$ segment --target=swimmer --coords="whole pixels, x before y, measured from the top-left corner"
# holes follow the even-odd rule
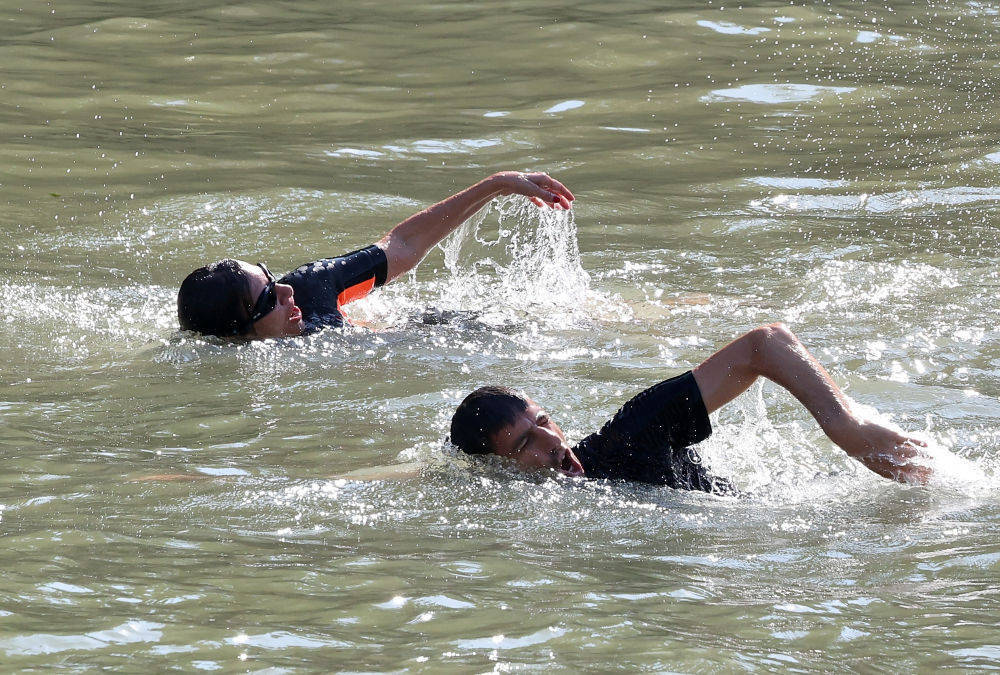
[[[707,438],[712,431],[708,415],[745,392],[761,375],[785,388],[806,407],[829,438],[849,455],[880,476],[901,482],[925,484],[932,472],[917,459],[926,442],[854,415],[847,399],[821,365],[786,326],[778,323],[753,329],[720,350],[692,370],[653,386],[628,401],[609,422],[571,448],[558,425],[539,404],[510,387],[485,386],[469,394],[456,409],[450,427],[450,441],[464,452],[475,455],[494,454],[511,459],[524,470],[548,470],[573,477],[628,480],[720,494],[736,492],[728,480],[710,475],[691,446]]]
[[[227,338],[260,339],[301,335],[326,327],[343,326],[342,306],[365,296],[373,289],[395,279],[415,267],[437,243],[496,197],[515,194],[525,196],[540,208],[547,205],[555,209],[570,209],[574,196],[566,187],[546,174],[505,171],[497,173],[401,222],[375,244],[335,258],[327,258],[303,265],[279,279],[275,278],[263,263],[253,264],[238,260],[225,259],[197,269],[185,278],[178,293],[178,316],[181,329]]]

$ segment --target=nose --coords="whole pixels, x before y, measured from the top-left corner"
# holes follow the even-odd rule
[[[275,292],[280,303],[287,303],[294,297],[294,290],[290,285],[284,284],[275,284]]]

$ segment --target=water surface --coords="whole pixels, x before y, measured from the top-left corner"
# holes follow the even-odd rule
[[[259,3],[0,2],[0,260],[2,423],[0,653],[9,668],[389,671],[887,669],[997,669],[1000,368],[997,296],[1000,130],[995,116],[1000,5],[985,3],[858,4],[582,3]],[[442,443],[451,410],[467,391],[490,380],[521,386],[548,408],[574,441],[592,430],[633,393],[696,364],[746,329],[774,320],[787,321],[855,400],[950,451],[936,483],[926,488],[890,485],[843,457],[788,394],[766,383],[720,414],[701,454],[749,495],[733,500],[636,485],[567,483],[456,458]],[[548,169],[578,195],[572,220],[507,200],[470,223],[409,277],[351,308],[352,317],[375,326],[235,347],[178,334],[173,300],[181,278],[199,264],[230,255],[283,269],[369,244],[407,215],[500,169]],[[355,472],[416,462],[415,476],[371,481]],[[459,314],[453,322],[428,326],[419,319],[428,307]]]

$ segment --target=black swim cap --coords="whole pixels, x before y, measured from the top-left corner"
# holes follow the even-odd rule
[[[177,299],[178,317],[181,329],[222,337],[240,335],[250,328],[250,285],[239,263],[232,259],[225,259],[197,269],[188,275],[181,284]]]

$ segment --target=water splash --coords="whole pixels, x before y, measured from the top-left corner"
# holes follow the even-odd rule
[[[446,266],[451,275],[441,293],[443,305],[473,309],[509,318],[512,313],[526,313],[546,323],[561,326],[583,318],[601,315],[605,307],[611,308],[618,303],[590,288],[590,276],[581,266],[574,212],[539,209],[523,198],[513,197],[495,201],[453,233],[442,245]],[[493,233],[487,226],[490,214],[496,214],[497,231]]]
[[[714,434],[701,445],[702,455],[710,471],[717,475],[732,478],[740,490],[758,500],[770,503],[794,503],[816,501],[822,493],[834,493],[856,484],[853,463],[842,453],[829,450],[820,430],[796,414],[786,421],[777,422],[769,412],[778,410],[782,395],[774,384],[759,381],[725,409],[713,420]],[[841,474],[852,476],[846,483]]]
[[[541,339],[540,329],[576,327],[594,320],[624,321],[631,318],[632,311],[616,297],[591,289],[589,274],[582,267],[573,212],[539,209],[521,196],[495,200],[459,227],[439,245],[443,252],[446,275],[435,274],[429,281],[418,280],[418,273],[412,270],[407,281],[394,284],[351,305],[347,310],[349,317],[377,328],[395,326],[421,316],[426,324],[428,312],[441,315],[447,323],[453,314],[459,319],[471,319],[483,327],[511,329],[518,333],[522,327]],[[421,264],[420,276],[430,263]]]
[[[173,328],[172,299],[169,289],[149,285],[131,288],[96,287],[89,288],[36,283],[0,282],[0,300],[7,309],[2,322],[8,329],[3,339],[12,343],[26,363],[41,363],[56,359],[63,363],[79,363],[97,355],[103,357],[152,342],[166,335]]]
[[[777,386],[760,381],[717,416],[713,435],[700,446],[709,470],[718,475],[733,477],[738,487],[758,501],[774,504],[791,504],[829,502],[841,499],[865,499],[872,490],[883,490],[891,484],[869,471],[830,442],[806,414],[793,408],[789,421],[776,422],[777,416],[768,412],[778,409],[782,395]],[[972,461],[953,452],[948,438],[934,431],[929,424],[921,429],[906,429],[888,414],[847,397],[851,408],[857,415],[903,433],[911,433],[929,445],[915,461],[931,468],[933,472],[927,489],[955,493],[971,497],[994,494],[1000,485],[988,457]]]
[[[928,444],[914,462],[931,468],[932,474],[927,486],[932,488],[952,490],[971,496],[987,494],[1000,488],[1000,483],[988,468],[988,457],[978,462],[973,462],[953,452],[950,441],[947,437],[935,434],[928,423],[927,427],[911,433]],[[870,406],[848,399],[854,412],[865,418],[879,423],[901,433],[907,432],[894,419]]]

